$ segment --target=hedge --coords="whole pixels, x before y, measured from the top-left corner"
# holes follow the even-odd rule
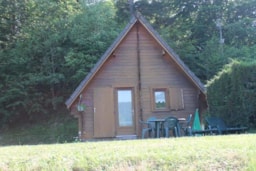
[[[209,114],[212,115],[221,117],[225,120],[227,124],[232,125],[242,125],[251,126],[255,127],[256,125],[255,120],[256,122],[256,61],[245,62],[239,61],[233,61],[224,67],[222,71],[217,74],[214,78],[207,83],[207,96],[209,108]]]

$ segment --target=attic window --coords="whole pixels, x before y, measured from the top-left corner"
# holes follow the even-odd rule
[[[161,111],[165,110],[164,111],[169,109],[168,104],[169,104],[167,98],[168,97],[167,94],[167,89],[163,88],[156,88],[158,89],[153,89],[153,110],[157,111]]]

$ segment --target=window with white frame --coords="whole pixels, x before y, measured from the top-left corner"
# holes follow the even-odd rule
[[[153,110],[159,111],[164,110],[169,110],[169,103],[168,96],[168,92],[166,88],[156,88],[154,89],[153,90],[153,102],[152,107],[153,105]]]

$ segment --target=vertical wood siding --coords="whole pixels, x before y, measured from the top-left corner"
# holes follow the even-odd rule
[[[146,120],[150,116],[165,117],[169,115],[180,117],[187,117],[188,114],[193,113],[196,107],[198,107],[198,91],[175,64],[170,59],[167,54],[163,55],[163,50],[145,29],[145,28],[139,25],[139,36],[141,64],[141,100],[143,115],[143,120]],[[93,92],[94,88],[101,87],[113,87],[113,91],[115,87],[134,87],[135,91],[135,96],[138,96],[138,68],[137,53],[136,24],[115,50],[113,55],[111,55],[87,87],[83,91],[83,102],[88,104],[85,112],[83,112],[83,130],[85,133],[84,138],[92,138],[94,125],[93,116]],[[182,88],[183,90],[184,110],[161,112],[156,112],[152,111],[151,91],[153,87]],[[136,129],[137,135],[140,135],[141,130],[138,121],[140,119],[138,97],[135,97]],[[73,105],[72,110],[76,110]],[[73,103],[77,105],[77,102]]]

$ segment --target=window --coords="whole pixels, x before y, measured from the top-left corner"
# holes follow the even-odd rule
[[[151,98],[152,102],[152,110],[155,111],[160,111],[179,110],[184,110],[185,107],[184,106],[183,89],[181,88],[153,88],[152,90],[151,88],[152,94]]]
[[[158,110],[156,111],[163,110],[168,110],[169,108],[169,106],[167,98],[168,97],[167,93],[167,89],[163,89],[165,88],[161,89],[153,89],[153,110]]]
[[[133,126],[133,103],[132,94],[132,90],[128,89],[126,90],[117,90],[118,114],[119,126],[124,127],[129,126]]]

